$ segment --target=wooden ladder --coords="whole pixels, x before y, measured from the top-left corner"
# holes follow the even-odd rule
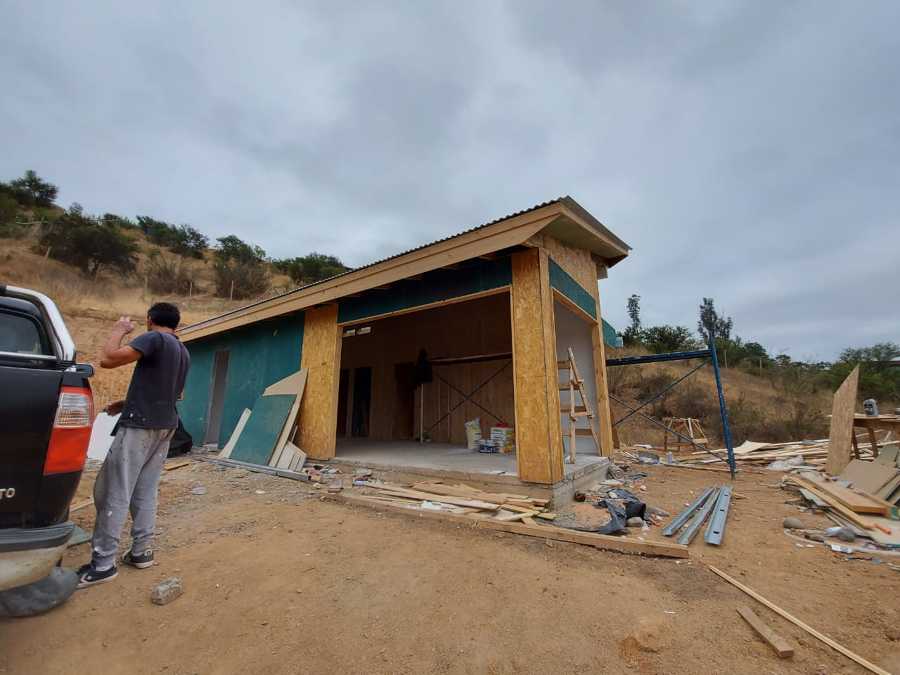
[[[567,349],[568,359],[557,362],[558,369],[569,371],[568,382],[560,382],[559,386],[560,394],[565,391],[569,391],[568,430],[563,433],[563,446],[568,435],[568,450],[566,462],[574,464],[576,460],[576,440],[578,436],[591,436],[599,454],[600,448],[600,442],[593,424],[594,414],[584,387],[584,381],[580,376],[572,348]],[[580,418],[585,418],[588,424],[588,429],[577,427],[577,423]],[[576,391],[581,398],[581,404],[577,406],[575,397]],[[561,408],[565,405],[561,397],[560,402]]]

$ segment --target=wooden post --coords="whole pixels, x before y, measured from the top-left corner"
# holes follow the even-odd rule
[[[549,284],[549,265],[547,252],[538,248],[512,254],[511,311],[517,458],[519,478],[524,481],[551,484],[561,479],[564,473],[558,372],[552,295]]]
[[[310,370],[301,405],[299,417],[299,443],[301,449],[314,459],[331,459],[335,454],[341,349],[341,330],[337,323],[337,304],[306,310],[304,323],[301,367]]]
[[[229,299],[232,300],[233,300],[234,287],[234,281],[232,278],[230,286],[230,294]]]

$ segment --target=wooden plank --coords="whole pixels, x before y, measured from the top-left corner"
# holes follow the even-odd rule
[[[274,453],[269,465],[284,469],[289,467],[294,454],[285,450],[287,442],[293,437],[296,427],[296,422],[302,401],[308,374],[307,369],[301,369],[296,373],[270,387],[265,391],[273,389],[295,395],[296,397],[281,434],[276,444]],[[284,383],[290,379],[289,385]],[[286,388],[289,386],[294,388],[291,390]],[[264,392],[264,396],[268,395]]]
[[[501,531],[544,539],[562,541],[590,546],[600,549],[633,554],[680,558],[689,558],[689,552],[686,546],[664,542],[649,542],[631,538],[582,532],[550,526],[503,522],[483,516],[459,515],[442,512],[409,509],[388,504],[375,504],[360,497],[341,493],[323,495],[326,499],[330,499],[423,518],[438,520],[469,526],[475,529]]]
[[[552,315],[552,301],[547,301],[550,295],[548,273],[546,269],[546,253],[534,249],[512,254],[511,320],[513,349],[516,448],[518,473],[521,480],[546,484],[555,482],[562,477],[562,445],[558,396],[555,390],[557,371]]]
[[[785,479],[806,489],[816,496],[853,523],[867,530],[871,530],[876,529],[870,521],[851,510],[837,500],[832,496],[819,489],[819,484],[805,479],[800,476],[790,476]]]
[[[831,476],[837,476],[842,472],[851,460],[853,431],[859,376],[859,366],[856,366],[834,394],[829,439],[829,449],[826,470]]]
[[[297,394],[298,391],[302,391],[302,387],[305,383],[306,375],[302,370],[298,371],[268,386],[263,392],[262,396],[284,394]]]
[[[307,453],[309,457],[317,459],[331,459],[335,453],[341,344],[341,330],[337,324],[338,305],[330,305],[306,311],[300,368],[308,370],[308,378],[300,408],[298,443]]]
[[[710,565],[709,569],[723,579],[800,628],[861,666],[878,675],[891,675],[889,672],[859,656],[822,633],[812,628],[808,625],[725,573]]]
[[[741,606],[736,609],[739,614],[773,649],[780,658],[791,658],[794,654],[794,647],[782,637],[776,633],[766,624],[747,606]]]
[[[177,461],[170,463],[166,463],[164,467],[165,471],[170,471],[178,469],[189,465],[193,463],[191,460],[185,460],[183,461]]]
[[[816,477],[807,479],[814,483],[818,488],[842,504],[856,513],[883,515],[887,513],[887,508],[875,498],[858,492],[826,480]],[[808,474],[814,477],[815,474]]]
[[[500,509],[499,505],[485,501],[448,496],[437,495],[425,492],[400,488],[392,488],[374,487],[379,493],[394,496],[406,497],[424,500],[440,502],[461,506],[494,511]]]
[[[878,461],[867,461],[852,459],[840,475],[840,478],[851,482],[854,488],[870,494],[876,494],[897,475],[898,471],[895,466],[890,466]]]
[[[219,458],[226,459],[230,458],[232,452],[251,414],[251,410],[247,409],[244,409],[229,439],[226,443],[219,455]]]
[[[494,516],[494,520],[502,522],[510,522],[519,521],[526,517],[532,517],[538,514],[536,510],[522,512],[516,511],[501,513],[500,515]],[[508,507],[502,507],[505,509]]]
[[[74,505],[70,506],[69,512],[72,513],[92,505],[94,504],[94,498],[89,498]]]

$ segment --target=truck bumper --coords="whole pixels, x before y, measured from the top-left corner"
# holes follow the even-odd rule
[[[0,529],[0,592],[35,582],[47,576],[61,559],[74,529],[74,524],[70,522],[40,528],[16,528]]]

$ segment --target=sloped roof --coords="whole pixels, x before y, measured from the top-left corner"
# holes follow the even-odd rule
[[[594,252],[605,260],[608,266],[612,266],[628,255],[631,247],[615,235],[571,197],[563,196],[504,216],[465,230],[375,261],[342,273],[230,311],[180,329],[179,334],[185,342],[264,319],[298,310],[323,302],[335,300],[344,295],[366,289],[360,287],[344,293],[326,293],[327,297],[317,297],[319,289],[325,290],[350,281],[378,268],[402,264],[404,260],[429,249],[441,249],[449,243],[466,238],[498,225],[516,220],[528,222],[540,221],[544,211],[553,211],[556,217],[550,219],[554,222],[542,223],[538,229],[553,225],[548,231],[564,240],[572,238],[572,224],[581,228],[576,243],[592,250],[596,247],[589,245],[595,241],[599,244]],[[535,216],[534,221],[527,220],[531,213]],[[532,232],[521,239],[520,243],[531,236]],[[490,247],[477,255],[491,252]],[[385,283],[371,283],[370,288]],[[280,306],[282,311],[271,311]],[[563,223],[569,225],[569,229],[563,228]]]

